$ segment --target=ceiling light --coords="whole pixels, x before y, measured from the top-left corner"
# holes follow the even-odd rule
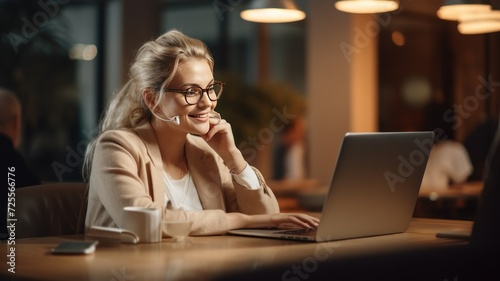
[[[335,7],[339,10],[344,12],[353,13],[365,14],[374,13],[380,13],[393,11],[398,9],[399,5],[398,1],[394,0],[342,0],[335,3]]]
[[[448,20],[457,21],[461,14],[468,13],[486,12],[491,10],[491,5],[487,4],[484,0],[446,0],[443,5],[438,9],[437,13],[438,17],[444,20]]]
[[[254,22],[267,23],[280,23],[298,21],[302,20],[307,16],[304,12],[297,8],[297,7],[293,0],[254,0],[250,3],[248,8],[240,13],[240,16],[245,20]]]
[[[458,31],[462,34],[478,34],[496,32],[500,31],[500,11],[496,10],[487,12],[479,13],[470,13],[464,14],[459,18]]]

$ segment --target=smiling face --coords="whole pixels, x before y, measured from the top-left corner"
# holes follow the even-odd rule
[[[188,133],[203,135],[207,133],[209,129],[209,113],[213,111],[217,105],[217,101],[211,101],[208,97],[206,92],[204,92],[202,98],[197,104],[191,105],[187,104],[183,93],[171,92],[166,92],[164,97],[160,105],[161,110],[166,116],[170,117],[178,115],[180,120],[180,125],[170,124]],[[204,89],[212,83],[214,79],[210,66],[205,60],[199,59],[193,59],[180,64],[173,78],[168,87],[170,89],[176,89],[183,90],[193,86],[198,86]]]

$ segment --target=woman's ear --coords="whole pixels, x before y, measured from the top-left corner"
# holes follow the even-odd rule
[[[142,96],[143,100],[148,108],[152,111],[154,107],[156,102],[155,99],[155,93],[149,88],[146,89],[142,91]]]

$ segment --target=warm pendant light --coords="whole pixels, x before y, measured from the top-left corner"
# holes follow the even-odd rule
[[[437,12],[438,17],[445,20],[449,20],[456,21],[459,19],[460,15],[466,13],[470,13],[487,12],[491,10],[491,5],[487,4],[484,0],[446,0],[443,5],[439,9]]]
[[[495,32],[500,32],[500,10],[495,10],[493,11],[478,13],[468,13],[464,14],[459,18],[458,31],[462,34],[479,34]]]
[[[240,16],[245,20],[254,22],[267,23],[280,23],[298,21],[302,20],[307,16],[303,11],[299,10],[293,0],[252,0],[248,8],[240,13]]]
[[[335,2],[335,7],[339,10],[344,12],[353,13],[363,14],[378,13],[388,12],[396,10],[399,8],[399,3],[395,0],[343,0]]]

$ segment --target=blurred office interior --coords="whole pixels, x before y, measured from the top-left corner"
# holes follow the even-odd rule
[[[236,0],[61,0],[16,1],[0,0],[0,86],[14,91],[22,101],[24,122],[21,151],[32,168],[44,182],[82,181],[81,168],[86,144],[95,134],[99,119],[110,98],[127,79],[127,70],[136,50],[145,42],[166,31],[175,28],[206,43],[215,57],[215,78],[227,84],[217,110],[233,125],[236,140],[250,164],[259,168],[283,198],[292,197],[303,191],[310,191],[308,199],[322,192],[329,183],[342,137],[346,132],[411,131],[442,129],[445,139],[455,140],[466,147],[474,169],[467,182],[481,182],[484,160],[499,117],[500,54],[500,33],[462,34],[457,30],[457,22],[440,19],[436,14],[443,2],[434,0],[399,0],[399,10],[378,14],[351,14],[337,10],[331,0],[294,0],[298,7],[307,14],[304,20],[286,23],[256,23],[243,20],[239,14],[250,1]],[[277,173],[278,169],[286,169],[284,152],[279,150],[287,127],[300,118],[304,119],[301,144],[304,164],[300,176],[287,179],[284,172]],[[432,206],[422,201],[422,215],[437,214],[446,217],[470,218],[474,207],[465,199]],[[283,200],[285,206],[296,207],[300,202]],[[280,120],[283,126],[276,126],[271,120]]]

